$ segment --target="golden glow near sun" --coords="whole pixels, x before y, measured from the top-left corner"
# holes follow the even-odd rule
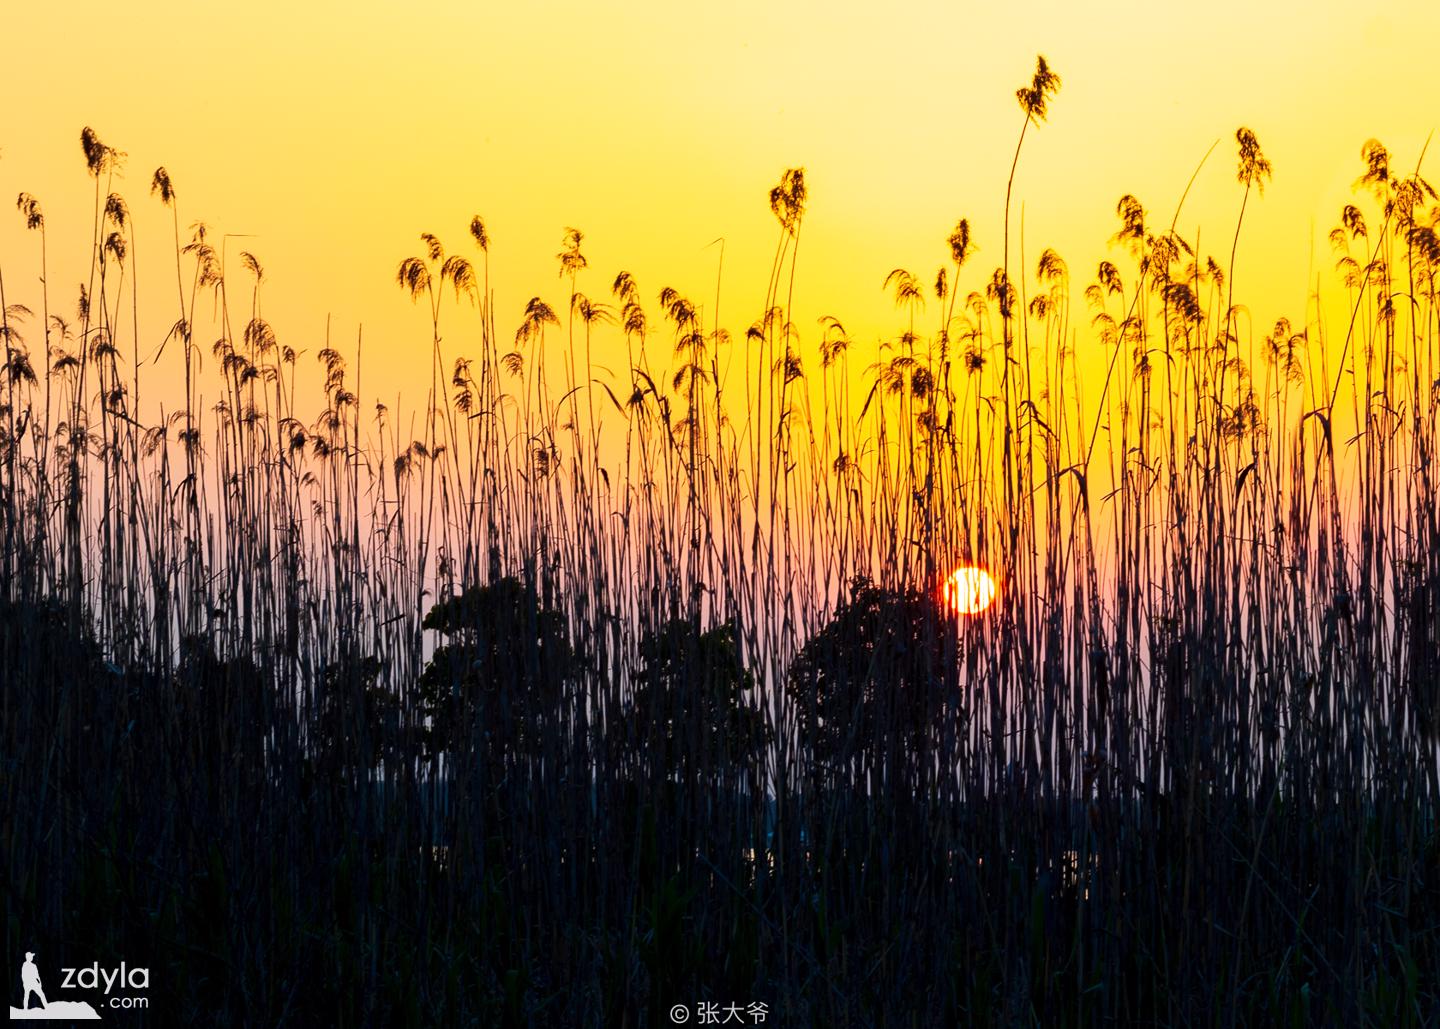
[[[959,615],[972,616],[984,612],[993,602],[997,594],[997,585],[993,577],[984,569],[973,566],[961,566],[944,581],[943,590],[945,603]]]

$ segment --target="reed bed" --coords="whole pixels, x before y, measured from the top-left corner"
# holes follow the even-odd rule
[[[1435,192],[1368,142],[1356,195],[1332,237],[1338,270],[1295,321],[1253,330],[1234,296],[1244,214],[1273,174],[1252,132],[1236,133],[1239,220],[1213,258],[1128,194],[1118,203],[1114,258],[1083,279],[1051,250],[1025,265],[1006,228],[1000,268],[976,269],[968,222],[957,223],[937,277],[892,273],[899,328],[880,348],[851,340],[839,320],[795,326],[791,301],[807,196],[803,170],[787,170],[769,197],[778,235],[764,309],[742,335],[675,290],[587,268],[582,233],[567,229],[560,254],[562,303],[533,298],[514,323],[491,302],[488,232],[478,216],[456,249],[427,233],[396,279],[429,317],[430,392],[413,417],[366,399],[364,339],[321,349],[322,392],[297,396],[301,356],[260,315],[264,267],[249,253],[227,280],[207,229],[182,230],[179,193],[162,168],[147,199],[115,194],[119,153],[86,128],[82,153],[95,183],[88,277],[78,303],[51,295],[44,207],[28,193],[17,204],[36,247],[1,257],[0,662],[8,953],[61,950],[151,967],[153,1024],[666,1026],[672,1004],[762,1002],[781,1026],[1432,1025],[1440,1014],[1440,562],[1436,486],[1440,241]],[[151,244],[144,274],[176,277],[175,324],[164,339],[139,338],[130,203],[174,236],[172,269]],[[997,605],[973,619],[946,610],[938,583],[958,563],[984,564],[1002,584]],[[143,365],[164,348],[183,355],[184,389],[159,420],[139,418]],[[1043,58],[1019,97],[1017,165],[1060,85]],[[607,376],[591,357],[625,351],[628,368]]]

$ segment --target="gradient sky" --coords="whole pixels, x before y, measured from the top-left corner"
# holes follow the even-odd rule
[[[1078,3],[914,3],[894,12],[855,2],[434,3],[422,5],[255,0],[245,5],[50,3],[7,4],[5,58],[0,64],[0,250],[11,300],[38,306],[33,247],[9,201],[21,189],[37,194],[48,212],[54,284],[68,309],[84,271],[92,195],[77,140],[85,124],[130,156],[119,188],[135,211],[143,328],[157,340],[175,317],[169,214],[147,196],[152,169],[164,163],[178,188],[181,218],[235,234],[226,251],[253,250],[268,270],[264,306],[283,343],[318,350],[328,314],[340,339],[365,324],[367,372],[382,371],[387,387],[426,372],[427,322],[393,284],[394,269],[426,230],[473,256],[464,227],[475,212],[489,223],[499,328],[508,336],[531,294],[564,307],[555,258],[565,226],[582,228],[591,269],[579,287],[598,298],[621,268],[637,276],[649,307],[666,284],[709,306],[714,294],[718,236],[726,239],[722,321],[738,334],[759,314],[777,230],[765,196],[786,166],[805,165],[812,196],[802,239],[795,320],[813,344],[818,315],[840,316],[864,350],[902,327],[881,282],[898,265],[931,282],[956,218],[971,218],[980,248],[961,287],[975,289],[999,262],[1005,179],[1022,118],[1013,97],[1042,51],[1064,80],[1047,123],[1027,138],[1016,186],[1028,267],[1046,244],[1068,259],[1080,290],[1106,252],[1118,196],[1132,191],[1165,223],[1199,159],[1219,139],[1179,223],[1206,253],[1226,254],[1240,200],[1232,135],[1239,124],[1253,127],[1275,168],[1275,180],[1247,215],[1236,288],[1262,330],[1278,314],[1301,320],[1312,270],[1332,264],[1326,236],[1360,171],[1360,145],[1377,136],[1410,169],[1440,109],[1434,70],[1440,4],[1392,3],[1382,12],[1340,2]]]

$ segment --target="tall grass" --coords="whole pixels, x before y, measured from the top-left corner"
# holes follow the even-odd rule
[[[873,355],[827,317],[812,342],[791,317],[807,183],[793,168],[769,195],[779,232],[763,311],[742,336],[670,287],[648,293],[621,271],[605,301],[573,228],[558,255],[567,304],[534,298],[503,335],[488,284],[489,235],[477,216],[461,252],[427,233],[396,279],[428,316],[431,386],[418,420],[364,399],[365,341],[326,340],[320,396],[297,396],[300,357],[260,315],[264,268],[250,253],[229,278],[203,225],[183,239],[177,185],[157,170],[147,218],[171,221],[178,308],[166,338],[139,338],[132,211],[112,189],[122,155],[86,128],[82,147],[95,187],[88,279],[72,320],[48,289],[49,246],[39,199],[19,197],[36,253],[3,255],[0,618],[8,954],[30,949],[152,967],[152,1022],[299,1025],[665,1025],[674,1003],[763,1001],[782,1025],[1425,1025],[1437,1016],[1440,960],[1440,567],[1435,477],[1440,219],[1430,187],[1367,142],[1358,197],[1333,235],[1338,275],[1303,315],[1255,339],[1234,299],[1244,213],[1272,173],[1252,132],[1237,132],[1240,212],[1227,263],[1205,256],[1128,194],[1118,203],[1120,259],[1080,282],[1051,249],[1024,269],[1010,255],[990,274],[972,271],[969,222],[959,222],[934,286],[900,268],[889,279],[904,326]],[[962,559],[996,571],[1002,599],[982,618],[958,619],[939,602],[939,577]],[[141,365],[169,346],[183,350],[184,392],[159,420],[140,421]],[[1029,132],[1059,81],[1043,61],[1018,100]],[[628,354],[627,369],[609,377],[590,358],[598,345]]]

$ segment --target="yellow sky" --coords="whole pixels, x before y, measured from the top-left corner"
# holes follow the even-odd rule
[[[130,155],[120,186],[135,210],[143,327],[157,338],[174,318],[169,215],[146,195],[152,170],[164,163],[178,186],[182,218],[240,235],[226,250],[252,249],[268,270],[264,310],[284,342],[317,350],[328,313],[344,339],[365,323],[367,370],[391,384],[426,380],[424,317],[392,283],[396,265],[428,230],[467,254],[470,214],[487,219],[501,333],[511,332],[531,294],[564,307],[555,258],[565,226],[582,228],[591,269],[579,288],[604,297],[616,271],[631,270],[649,302],[667,284],[708,306],[715,290],[716,237],[725,237],[724,323],[738,333],[759,314],[777,229],[764,197],[786,166],[805,165],[812,196],[802,239],[796,320],[813,342],[818,315],[838,315],[863,347],[902,326],[880,283],[898,265],[932,281],[956,218],[970,217],[980,247],[963,288],[975,288],[1000,261],[1003,188],[1021,118],[1013,96],[1042,51],[1065,81],[1046,125],[1028,137],[1016,186],[1028,264],[1049,244],[1069,260],[1080,289],[1106,251],[1118,196],[1133,191],[1164,223],[1200,156],[1220,138],[1179,226],[1207,251],[1226,255],[1241,192],[1234,180],[1234,128],[1251,125],[1276,168],[1275,181],[1248,215],[1236,289],[1262,326],[1281,313],[1301,319],[1312,261],[1330,265],[1325,237],[1360,170],[1359,146],[1374,135],[1410,168],[1440,109],[1434,75],[1440,5],[1393,3],[1382,13],[1335,2],[912,4],[897,12],[855,2],[434,3],[423,5],[256,0],[247,4],[7,3],[0,92],[0,195],[36,193],[49,215],[54,283],[68,308],[83,272],[91,196],[77,140],[84,124]],[[0,252],[12,301],[36,304],[33,245],[7,201],[0,213]]]

